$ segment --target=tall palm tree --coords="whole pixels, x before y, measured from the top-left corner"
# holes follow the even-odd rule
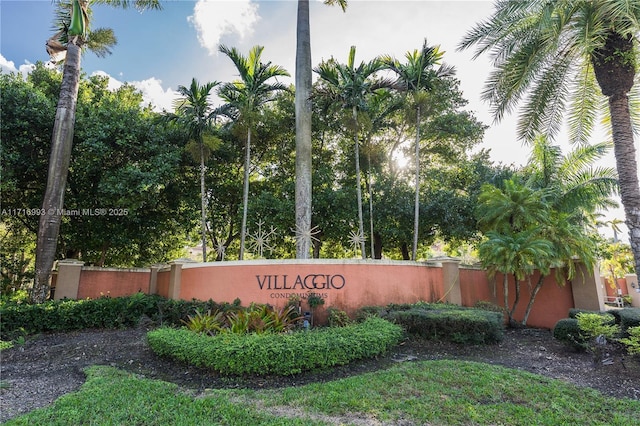
[[[91,5],[102,4],[125,8],[134,5],[138,10],[161,9],[159,0],[58,0],[57,4],[55,25],[57,32],[46,43],[48,53],[57,60],[65,57],[62,81],[53,129],[47,182],[41,211],[47,213],[40,216],[37,240],[35,274],[34,284],[30,295],[32,302],[39,303],[45,300],[50,289],[49,281],[52,267],[55,259],[67,178],[73,140],[77,98],[81,71],[81,50],[86,47],[102,57],[111,53],[110,48],[117,43],[111,29],[101,29],[91,30]]]
[[[414,234],[412,250],[412,260],[416,261],[419,232],[419,207],[420,165],[420,136],[421,114],[428,100],[428,94],[434,87],[436,79],[453,76],[456,72],[453,67],[441,63],[444,52],[440,50],[440,46],[429,46],[425,39],[421,50],[410,51],[405,54],[407,62],[403,64],[393,57],[388,56],[383,59],[387,67],[398,75],[396,84],[399,89],[408,93],[411,98],[410,104],[415,113],[415,184],[414,221]],[[441,65],[436,70],[435,65]]]
[[[462,50],[476,45],[476,56],[487,53],[492,57],[495,69],[489,77],[483,97],[493,103],[493,116],[498,120],[519,104],[523,102],[518,129],[520,138],[531,141],[538,133],[545,133],[552,137],[558,133],[567,110],[571,141],[585,143],[600,113],[609,114],[621,199],[624,209],[636,266],[636,274],[640,277],[640,191],[629,97],[633,88],[639,56],[640,4],[626,0],[611,0],[598,2],[561,0],[551,2],[537,1],[501,0],[496,3],[496,9],[492,16],[469,31],[460,44]],[[602,94],[608,102],[600,102]]]
[[[312,108],[310,95],[312,87],[312,67],[310,37],[309,0],[298,0],[295,84],[296,148],[296,179],[295,194],[296,240],[296,258],[301,259],[309,258],[311,239],[312,193],[312,141],[311,134]],[[345,11],[347,4],[347,0],[324,0],[325,4],[331,5],[338,4]]]
[[[324,84],[319,87],[318,95],[339,104],[343,108],[351,113],[353,129],[356,175],[356,186],[358,210],[359,235],[362,258],[366,260],[366,254],[364,234],[359,147],[359,131],[358,116],[360,111],[366,110],[368,98],[375,92],[392,87],[392,82],[389,80],[377,78],[375,74],[384,69],[384,64],[381,59],[376,58],[368,62],[361,62],[356,68],[355,63],[356,47],[351,46],[347,64],[341,64],[332,59],[321,63],[314,71],[319,75]]]
[[[198,144],[200,167],[201,211],[201,233],[203,256],[203,262],[207,262],[206,237],[206,199],[205,176],[205,139],[212,140],[212,123],[215,118],[215,112],[209,99],[211,92],[219,83],[217,82],[208,82],[201,86],[195,78],[193,78],[190,87],[179,86],[177,91],[182,97],[175,102],[175,111],[178,121],[185,125],[189,132],[189,136]],[[207,148],[210,148],[209,143]]]
[[[268,83],[271,79],[281,76],[289,76],[288,72],[280,66],[261,62],[261,57],[264,47],[260,46],[254,46],[246,57],[235,49],[221,45],[218,50],[232,60],[239,74],[240,80],[223,84],[220,88],[218,94],[227,103],[221,110],[230,114],[234,114],[236,118],[246,129],[247,134],[245,146],[244,180],[243,193],[243,212],[241,230],[241,239],[239,259],[243,260],[245,247],[247,215],[248,209],[249,177],[250,173],[250,152],[252,129],[258,120],[261,107],[274,99],[278,91],[287,90],[287,86],[280,82]]]

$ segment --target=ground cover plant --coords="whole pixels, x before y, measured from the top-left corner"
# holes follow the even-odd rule
[[[493,424],[523,425],[538,424],[588,424],[631,425],[640,420],[640,401],[605,397],[596,391],[582,388],[534,374],[481,363],[448,360],[401,363],[383,371],[368,373],[330,382],[268,390],[218,389],[195,395],[171,383],[143,378],[111,367],[98,366],[87,369],[88,380],[78,392],[62,396],[51,406],[8,421],[6,425],[26,425],[37,424],[60,425],[76,424],[181,425],[211,424],[276,425],[328,425],[423,424],[457,425],[464,424],[486,425]]]

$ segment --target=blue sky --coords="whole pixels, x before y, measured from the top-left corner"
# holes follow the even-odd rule
[[[256,44],[264,46],[263,59],[284,66],[293,76],[295,56],[296,1],[291,0],[176,0],[163,2],[163,10],[140,13],[134,9],[125,10],[99,6],[93,7],[93,28],[108,27],[113,29],[118,41],[111,55],[101,59],[89,52],[83,54],[82,65],[85,74],[103,73],[111,77],[114,85],[129,82],[140,89],[148,102],[169,110],[178,85],[188,85],[193,77],[201,81],[230,81],[235,78],[233,65],[228,58],[215,52],[219,43],[235,47],[245,54]],[[311,0],[312,61],[314,65],[332,56],[345,63],[350,46],[357,46],[356,61],[367,61],[380,54],[390,54],[401,59],[405,52],[420,48],[425,36],[430,44],[439,44],[445,52],[444,61],[455,66],[468,107],[481,121],[491,126],[486,133],[482,147],[491,150],[492,159],[497,162],[520,165],[526,162],[530,150],[515,139],[515,116],[508,117],[500,123],[493,123],[488,106],[480,100],[480,93],[491,68],[486,56],[472,61],[473,51],[457,52],[456,47],[465,33],[477,22],[487,18],[493,10],[492,2],[484,0],[435,1],[429,0],[350,0],[345,14],[339,7],[328,7],[318,0]],[[50,0],[0,0],[0,68],[5,72],[18,70],[25,72],[37,61],[48,61],[44,43],[52,34],[54,10]],[[611,155],[603,163],[609,166],[615,166]],[[608,216],[624,217],[620,209]],[[605,137],[601,134],[594,139],[600,140]]]

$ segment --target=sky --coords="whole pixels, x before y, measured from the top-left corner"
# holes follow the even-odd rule
[[[151,102],[158,110],[171,109],[178,85],[188,86],[194,77],[202,83],[210,81],[232,81],[237,77],[232,62],[224,55],[217,52],[219,44],[235,47],[245,55],[255,45],[264,46],[262,59],[284,67],[293,77],[281,81],[292,83],[295,69],[295,37],[297,2],[293,0],[175,0],[162,2],[164,10],[139,12],[133,8],[125,10],[101,6],[93,6],[93,28],[107,27],[113,29],[118,41],[111,55],[101,59],[88,51],[82,58],[82,68],[87,75],[102,74],[110,77],[113,88],[127,81],[143,92],[146,102]],[[493,10],[492,2],[484,0],[350,0],[345,13],[338,6],[328,7],[319,0],[310,0],[312,62],[314,66],[324,59],[334,58],[345,64],[351,46],[356,46],[356,62],[368,61],[381,54],[389,54],[403,61],[404,53],[421,47],[425,37],[430,45],[441,45],[446,63],[454,66],[469,110],[482,122],[490,126],[486,132],[481,148],[489,149],[493,162],[519,166],[526,163],[530,150],[516,139],[516,115],[508,116],[496,124],[490,113],[490,106],[481,100],[481,92],[492,67],[487,57],[473,58],[473,50],[458,52],[456,48],[464,35],[477,23],[488,18]],[[50,0],[0,0],[0,70],[27,73],[36,61],[48,62],[49,58],[45,50],[45,42],[53,33],[54,8]],[[607,219],[624,219],[622,208],[607,213]],[[613,153],[601,163],[614,168]],[[605,140],[601,132],[594,141]],[[636,151],[640,162],[640,150]]]

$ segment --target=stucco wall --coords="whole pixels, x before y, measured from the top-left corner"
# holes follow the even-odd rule
[[[105,268],[83,267],[81,271],[77,299],[92,298],[96,298],[106,295],[113,297],[127,296],[138,292],[149,293],[150,275],[150,269],[125,269]]]

